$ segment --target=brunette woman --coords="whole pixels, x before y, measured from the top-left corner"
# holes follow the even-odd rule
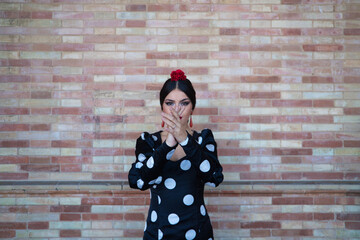
[[[178,70],[171,72],[171,78],[165,82],[160,92],[160,103],[162,111],[162,131],[151,133],[145,132],[137,139],[135,152],[136,160],[132,165],[128,175],[130,187],[142,190],[151,189],[151,200],[143,238],[147,240],[160,239],[172,240],[179,239],[196,239],[205,240],[214,239],[211,223],[204,202],[204,185],[218,186],[223,180],[222,168],[217,157],[217,146],[211,130],[206,128],[200,132],[193,130],[192,114],[196,104],[196,93],[191,83],[186,77],[183,71]]]

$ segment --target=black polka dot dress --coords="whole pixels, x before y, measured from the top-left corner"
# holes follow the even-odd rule
[[[151,200],[147,220],[145,224],[144,235],[144,239],[148,240],[159,239],[173,240],[180,239],[195,239],[206,240],[213,239],[213,232],[210,220],[204,202],[204,185],[218,186],[223,180],[222,168],[218,160],[217,155],[216,143],[210,129],[205,129],[200,133],[194,131],[193,135],[188,134],[187,139],[179,145],[182,146],[186,156],[176,161],[170,160],[177,146],[171,147],[161,141],[161,132],[150,134],[146,132],[142,134],[137,140],[135,153],[136,159],[129,172],[129,181],[130,187],[142,190],[150,189],[151,193]]]

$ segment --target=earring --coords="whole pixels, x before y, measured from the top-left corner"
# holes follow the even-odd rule
[[[162,129],[165,125],[164,121],[162,121],[161,125]]]
[[[190,122],[189,125],[191,129],[193,127],[192,116],[190,116]]]

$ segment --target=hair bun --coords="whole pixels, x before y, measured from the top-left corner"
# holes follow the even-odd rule
[[[181,70],[179,69],[175,71],[172,71],[170,75],[171,77],[171,81],[173,81],[186,80],[186,76],[184,72]]]

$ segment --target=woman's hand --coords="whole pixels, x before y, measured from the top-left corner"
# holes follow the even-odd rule
[[[185,140],[187,136],[187,123],[183,124],[180,119],[179,113],[177,112],[173,109],[171,109],[171,115],[166,113],[162,112],[162,119],[165,123],[165,130],[169,133],[168,136],[169,139],[169,135],[173,136],[178,143],[179,143]]]

